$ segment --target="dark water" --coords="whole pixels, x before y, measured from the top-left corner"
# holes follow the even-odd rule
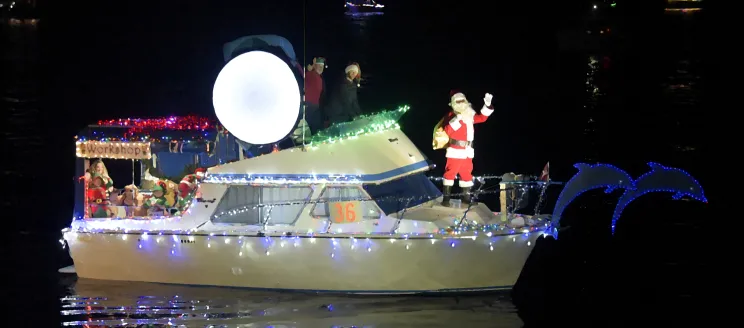
[[[529,317],[544,317],[544,312],[517,315],[514,303],[526,304],[506,294],[480,296],[429,298],[404,297],[358,298],[258,293],[240,290],[62,279],[55,270],[71,262],[57,242],[60,229],[68,224],[71,211],[72,137],[82,126],[103,118],[194,114],[211,115],[211,86],[222,64],[221,44],[244,35],[274,33],[289,37],[300,57],[324,56],[330,62],[326,77],[337,75],[349,61],[360,61],[365,79],[359,96],[366,112],[408,103],[413,108],[400,123],[411,139],[441,168],[444,154],[428,150],[431,128],[446,111],[450,89],[462,89],[477,106],[483,93],[494,93],[497,112],[477,133],[479,148],[475,164],[476,174],[512,172],[537,173],[549,159],[554,179],[565,181],[574,171],[570,164],[582,161],[603,161],[621,166],[636,176],[646,172],[649,159],[687,169],[705,186],[710,177],[706,161],[710,146],[702,136],[710,132],[709,118],[702,114],[709,102],[710,64],[704,52],[705,11],[689,15],[664,15],[663,7],[651,6],[629,16],[635,7],[615,15],[598,16],[587,2],[495,6],[463,2],[446,10],[390,1],[385,16],[350,17],[329,4],[289,2],[263,5],[188,3],[145,3],[135,6],[108,7],[78,3],[39,8],[40,20],[5,20],[2,26],[2,94],[5,144],[12,157],[2,175],[15,190],[2,200],[5,206],[15,206],[9,221],[20,233],[12,235],[9,244],[18,249],[15,280],[21,282],[10,293],[20,304],[35,303],[35,307],[16,306],[33,314],[20,320],[119,325],[129,324],[181,324],[191,326],[225,325],[247,327],[356,327],[477,326],[518,327]],[[693,252],[677,258],[669,254],[680,241],[670,237],[663,248],[647,235],[628,234],[624,239],[637,241],[622,247],[642,253],[660,254],[657,260],[672,265],[661,271],[673,276],[705,264]],[[629,226],[645,232],[649,225],[686,238],[702,232],[699,217],[659,208],[651,218],[627,219]],[[587,253],[588,246],[577,242],[570,251],[573,266],[605,255]],[[561,295],[584,295],[590,283],[568,277]],[[652,308],[658,299],[653,292],[641,291],[628,308]],[[562,318],[583,317],[584,309],[600,305],[584,299],[582,307],[567,309]],[[680,285],[667,283],[665,293],[676,300],[698,294],[694,291],[671,292]],[[594,284],[595,293],[611,299],[618,286]],[[613,37],[591,38],[585,32],[611,28]],[[555,267],[536,269],[541,282],[553,276]],[[658,207],[658,203],[645,203],[635,213]],[[657,267],[660,263],[645,259],[644,268]],[[38,186],[57,186],[46,192]],[[588,202],[607,202],[602,196]],[[589,221],[596,215],[576,216]],[[527,304],[539,304],[535,295]],[[716,199],[708,186],[708,199]],[[609,220],[607,209],[598,211]],[[530,293],[542,287],[533,284]],[[497,199],[484,200],[491,206]]]
[[[453,297],[342,297],[259,292],[237,289],[172,286],[157,284],[79,280],[68,296],[62,299],[62,314],[66,325],[107,325],[114,326],[152,324],[164,327],[169,324],[202,327],[210,325],[236,327],[446,327],[458,322],[478,326],[501,327],[518,327],[522,324],[507,295],[459,298]]]

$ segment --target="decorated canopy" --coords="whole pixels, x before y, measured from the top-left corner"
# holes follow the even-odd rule
[[[214,119],[195,116],[172,116],[156,118],[129,118],[102,120],[83,129],[76,137],[76,155],[81,158],[152,159],[157,167],[158,162],[166,168],[171,163],[177,166],[182,162],[203,167],[207,167],[229,162],[239,159],[239,147],[235,142],[235,138],[222,128]]]

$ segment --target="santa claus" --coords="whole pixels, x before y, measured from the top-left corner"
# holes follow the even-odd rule
[[[462,204],[470,204],[471,200],[469,192],[473,184],[472,175],[474,151],[473,145],[474,137],[474,124],[484,123],[494,111],[491,103],[493,96],[487,92],[484,98],[484,105],[479,114],[474,110],[462,92],[452,91],[450,105],[452,109],[439,123],[435,129],[434,138],[434,149],[446,148],[446,156],[447,160],[443,180],[443,206],[450,206],[451,189],[457,176],[461,177],[458,183],[462,190]]]
[[[197,187],[197,183],[203,179],[207,170],[203,168],[197,168],[194,174],[188,174],[180,181],[178,189],[179,191],[179,198],[184,199],[191,195],[195,191]]]

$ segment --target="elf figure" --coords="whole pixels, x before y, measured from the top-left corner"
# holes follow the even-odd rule
[[[198,187],[198,183],[205,177],[206,169],[202,168],[197,168],[194,174],[190,174],[185,176],[181,181],[178,188],[179,192],[179,209],[183,210],[193,196]]]
[[[178,186],[175,182],[168,180],[163,180],[164,196],[166,201],[166,205],[169,209],[177,206],[178,196]]]
[[[168,208],[167,204],[167,200],[165,197],[165,191],[166,187],[165,182],[159,181],[153,188],[151,197],[147,199],[144,203],[142,207],[148,211],[148,215],[153,216],[157,216],[164,215]]]
[[[94,173],[91,178],[87,193],[88,202],[90,206],[90,217],[95,218],[104,218],[109,217],[109,208],[110,202],[107,195],[104,178],[99,173]]]
[[[457,176],[461,177],[458,183],[462,190],[462,203],[467,205],[471,203],[470,189],[473,185],[472,175],[474,151],[473,145],[474,137],[474,124],[484,123],[494,111],[491,102],[493,97],[490,93],[485,94],[483,107],[478,114],[467,100],[464,94],[457,91],[452,91],[450,105],[452,109],[438,124],[435,129],[433,145],[435,150],[446,147],[446,156],[447,160],[443,180],[443,206],[450,206],[450,199],[451,189]],[[443,142],[444,138],[449,141]]]

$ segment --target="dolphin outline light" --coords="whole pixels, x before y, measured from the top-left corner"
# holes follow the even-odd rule
[[[672,198],[676,200],[680,199],[686,195],[698,201],[707,203],[707,198],[705,197],[703,189],[697,179],[685,171],[677,168],[668,167],[655,162],[650,162],[646,164],[652,169],[650,171],[642,175],[634,181],[635,188],[632,190],[626,190],[623,195],[619,198],[615,211],[613,213],[611,226],[612,234],[614,234],[617,221],[626,207],[636,199],[646,194],[654,192],[674,192]],[[662,185],[665,181],[648,181],[652,178],[661,174],[668,174],[670,173],[674,174],[677,178],[680,173],[690,179],[683,182],[678,182],[679,180],[669,180],[675,182],[682,183],[692,182],[687,191],[672,185]]]
[[[628,173],[618,167],[608,164],[599,163],[595,164],[579,163],[572,165],[579,170],[566,184],[559,196],[553,211],[550,231],[554,238],[558,240],[558,230],[562,213],[578,196],[590,190],[605,188],[605,193],[609,193],[619,188],[627,189],[635,189],[634,181]],[[568,201],[564,200],[569,197]]]

